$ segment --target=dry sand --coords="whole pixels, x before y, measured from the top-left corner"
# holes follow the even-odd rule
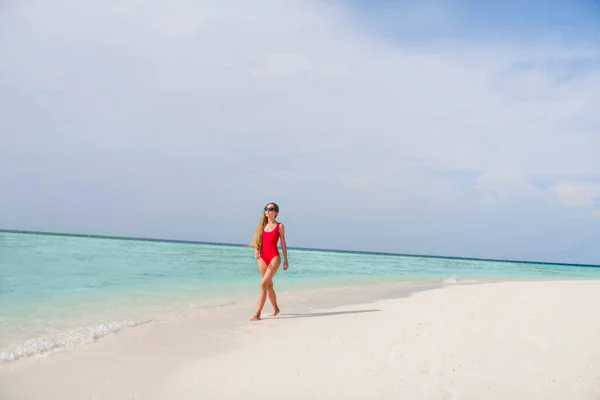
[[[286,303],[281,304],[284,314],[255,323],[247,322],[252,306],[205,311],[171,321],[150,324],[42,359],[22,360],[0,367],[0,399],[183,399],[468,399],[600,399],[600,285],[600,281],[532,281],[459,285],[417,292],[409,296],[360,304],[350,304],[333,308],[331,298],[318,312],[299,303],[286,309]]]

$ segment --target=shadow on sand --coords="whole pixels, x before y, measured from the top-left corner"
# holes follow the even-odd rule
[[[277,319],[298,318],[307,318],[314,317],[331,316],[349,314],[355,314],[373,312],[377,312],[382,311],[379,309],[368,309],[364,310],[339,311],[331,312],[325,312],[303,313],[282,313],[275,317],[270,317],[267,319]]]

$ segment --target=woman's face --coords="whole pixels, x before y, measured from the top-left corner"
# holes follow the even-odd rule
[[[270,203],[265,206],[264,210],[267,217],[272,216],[276,216],[278,213],[277,208],[274,204]]]

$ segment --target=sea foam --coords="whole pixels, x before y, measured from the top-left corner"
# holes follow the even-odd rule
[[[0,350],[0,363],[6,363],[14,361],[24,357],[37,356],[44,356],[61,351],[65,348],[80,344],[91,343],[104,336],[114,333],[146,323],[151,321],[141,321],[137,322],[130,320],[125,320],[121,321],[112,321],[107,323],[83,327],[70,330],[66,332],[51,336],[43,337],[30,340],[23,343],[10,346],[8,349]]]

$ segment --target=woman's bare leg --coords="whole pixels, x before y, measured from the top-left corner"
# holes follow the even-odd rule
[[[259,267],[261,270],[262,279],[260,285],[258,303],[257,309],[254,315],[250,320],[253,321],[259,320],[267,297],[269,297],[274,311],[272,315],[276,315],[280,312],[276,302],[276,297],[274,292],[272,279],[276,272],[280,264],[280,257],[276,257],[271,262],[269,266],[264,269],[264,273],[260,265],[265,266],[264,262],[259,260]]]
[[[272,279],[268,286],[268,290],[267,293],[273,309],[273,313],[269,315],[272,316],[276,316],[279,314],[280,310],[277,304],[276,293],[275,295],[274,286]]]
[[[268,297],[273,309],[273,313],[269,316],[275,316],[279,314],[280,310],[277,303],[276,294],[274,290],[274,286],[272,280],[267,289],[267,297]],[[267,270],[267,266],[262,259],[258,259],[258,267],[262,278]],[[280,265],[280,256],[276,256],[271,262],[277,269]]]

